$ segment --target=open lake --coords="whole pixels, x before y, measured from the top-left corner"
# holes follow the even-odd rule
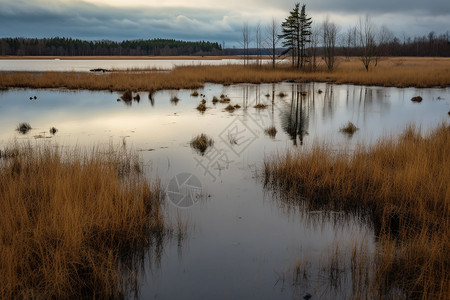
[[[442,123],[449,123],[450,89],[385,88],[319,83],[285,83],[274,84],[242,84],[227,86],[208,84],[198,91],[201,95],[193,98],[191,90],[158,91],[153,94],[139,93],[140,101],[119,101],[121,94],[106,92],[19,89],[0,92],[0,150],[14,142],[45,143],[82,146],[109,145],[134,149],[138,152],[149,176],[161,178],[166,190],[165,214],[174,222],[178,219],[187,224],[186,235],[180,240],[168,240],[158,265],[148,262],[139,274],[139,296],[143,299],[247,299],[291,299],[310,294],[316,299],[345,298],[351,295],[351,279],[344,274],[341,284],[336,285],[321,273],[331,250],[338,244],[344,249],[363,239],[372,250],[376,242],[372,228],[356,216],[350,216],[337,212],[310,211],[301,207],[292,207],[263,186],[261,172],[265,156],[286,150],[312,146],[314,142],[324,141],[335,148],[352,147],[359,143],[373,143],[382,136],[389,134],[398,136],[408,124],[420,125],[424,133]],[[202,155],[189,146],[190,139],[203,132],[214,139],[214,145]],[[112,68],[121,66],[95,64],[91,61],[74,61],[78,64],[51,69],[83,71],[93,67]],[[292,276],[297,261],[308,261],[307,273],[300,282]],[[226,104],[210,101],[222,94],[230,98],[232,104],[241,106],[232,113],[225,111]],[[351,120],[359,129],[352,137],[341,133],[339,129]],[[46,71],[38,66],[47,61],[26,61],[28,71]],[[28,122],[33,128],[25,134],[15,131],[20,122]],[[195,109],[202,99],[206,99],[207,109],[203,114]],[[275,138],[268,136],[264,130],[272,125],[277,129]],[[410,100],[414,96],[422,96],[423,102],[415,103]],[[265,109],[253,108],[258,103],[267,104]],[[53,126],[58,129],[54,136],[48,131]],[[9,70],[2,64],[0,70]],[[66,64],[65,60],[53,64]],[[0,59],[0,64],[9,63]],[[176,96],[180,101],[171,101]]]

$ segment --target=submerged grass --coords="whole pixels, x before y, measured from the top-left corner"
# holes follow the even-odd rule
[[[164,232],[163,217],[160,211],[161,189],[158,181],[150,182],[140,173],[139,160],[131,153],[99,148],[84,152],[77,148],[63,150],[52,146],[33,146],[29,145],[15,146],[14,155],[0,161],[0,204],[2,211],[0,222],[0,298],[5,299],[23,298],[44,299],[88,298],[116,298],[125,296],[127,282],[137,279],[132,262],[136,252],[145,253],[152,244],[160,251]],[[131,277],[125,277],[125,270]]]
[[[375,275],[370,286],[376,288],[377,294],[381,291],[387,295],[398,289],[406,298],[443,299],[450,299],[450,186],[448,182],[450,175],[450,126],[443,124],[425,137],[420,134],[420,130],[413,127],[407,128],[399,140],[388,138],[381,139],[377,144],[369,148],[361,146],[350,154],[344,152],[334,153],[324,145],[317,146],[310,151],[300,152],[291,152],[266,158],[264,162],[265,178],[266,185],[278,191],[290,194],[293,202],[299,204],[304,200],[311,209],[336,210],[350,212],[358,212],[368,216],[374,226],[378,242],[378,252],[373,262],[375,266]]]
[[[152,73],[126,72],[97,74],[70,72],[52,72],[34,73],[24,72],[0,73],[0,86],[6,88],[14,87],[19,88],[57,88],[125,91],[129,89],[136,91],[154,91],[166,89],[197,89],[201,87],[207,82],[224,84],[241,83],[265,83],[291,80],[305,82],[311,81],[322,82],[351,83],[365,85],[371,85],[405,87],[413,86],[418,87],[446,86],[450,85],[450,58],[412,58],[396,57],[394,58],[384,58],[378,62],[378,66],[369,72],[366,72],[361,62],[356,58],[346,60],[342,59],[334,72],[328,72],[325,67],[321,67],[318,72],[301,72],[291,69],[289,63],[280,66],[274,70],[269,66],[258,67],[254,66],[231,65],[213,66],[180,66],[167,73]]]

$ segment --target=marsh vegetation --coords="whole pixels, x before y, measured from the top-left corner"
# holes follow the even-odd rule
[[[0,187],[2,214],[0,221],[1,274],[0,298],[108,298],[123,297],[136,282],[136,274],[142,263],[140,258],[143,253],[153,253],[157,258],[161,253],[165,231],[164,219],[160,209],[162,198],[161,188],[158,180],[147,180],[141,173],[141,165],[134,154],[113,149],[94,148],[90,151],[77,148],[61,148],[43,145],[24,144],[15,146],[4,153],[16,153],[0,160]]]
[[[368,216],[374,227],[378,242],[376,259],[367,259],[358,263],[367,268],[367,264],[374,264],[371,277],[372,282],[368,282],[364,293],[371,292],[371,297],[383,297],[398,289],[408,298],[449,298],[449,245],[450,228],[448,221],[450,217],[450,187],[447,180],[450,176],[450,169],[442,166],[450,165],[450,126],[444,124],[423,136],[419,128],[408,127],[398,140],[385,137],[370,147],[361,146],[349,153],[331,151],[325,144],[317,145],[309,151],[288,152],[266,158],[264,162],[265,185],[283,194],[292,204],[305,205],[311,210],[322,210],[341,211]]]

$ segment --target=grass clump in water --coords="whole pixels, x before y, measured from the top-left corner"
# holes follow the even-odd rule
[[[20,123],[17,127],[16,130],[20,132],[21,134],[25,134],[29,132],[32,128],[30,124],[26,122],[22,122],[24,123]]]
[[[260,103],[259,103],[255,105],[254,108],[259,109],[263,109],[267,108],[268,105]]]
[[[190,146],[202,154],[204,154],[208,148],[209,147],[213,145],[214,143],[213,139],[209,138],[206,134],[203,133],[193,138],[190,142]]]
[[[153,244],[155,253],[161,251],[165,231],[160,207],[162,191],[158,181],[148,181],[140,172],[139,159],[131,153],[109,149],[96,149],[84,152],[77,148],[65,149],[49,146],[26,146],[19,146],[14,157],[7,160],[0,160],[0,204],[2,211],[0,222],[0,262],[2,277],[0,284],[0,299],[27,298],[45,299],[94,298],[116,298],[125,296],[128,282],[134,285],[135,276],[126,276],[124,271],[133,274],[142,267],[130,262],[137,262],[141,253],[147,253]]]
[[[353,135],[359,128],[356,127],[352,122],[348,122],[347,125],[341,128],[340,131],[349,135]]]
[[[274,138],[275,137],[277,133],[277,128],[276,130],[275,126],[272,126],[266,129],[265,130],[265,134],[271,137],[272,138]]]
[[[225,109],[227,111],[231,113],[235,111],[234,110],[236,109],[236,107],[231,105],[230,103]]]
[[[194,91],[190,94],[190,95],[194,97],[198,97],[199,95],[198,91],[196,90]]]
[[[206,103],[201,102],[197,107],[196,109],[201,112],[202,112],[202,113],[206,111],[207,107],[205,104]]]
[[[177,96],[175,96],[171,98],[170,101],[173,105],[177,105],[180,100]]]
[[[212,103],[215,104],[218,102],[219,102],[219,100],[215,95],[212,100]]]
[[[266,186],[285,194],[290,203],[307,207],[312,210],[338,211],[356,213],[370,222],[374,229],[378,243],[375,259],[362,261],[361,264],[374,264],[368,285],[370,291],[381,291],[388,294],[400,290],[406,298],[417,299],[450,299],[450,271],[450,225],[450,186],[447,181],[450,176],[450,169],[442,166],[450,166],[450,127],[444,124],[423,137],[418,129],[409,126],[398,140],[387,138],[381,139],[373,147],[361,146],[349,153],[332,151],[324,144],[302,152],[291,152],[266,158],[264,162],[265,180]]]

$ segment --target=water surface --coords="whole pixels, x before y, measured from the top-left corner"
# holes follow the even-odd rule
[[[366,240],[371,249],[375,244],[373,230],[363,220],[337,212],[325,213],[290,206],[264,188],[259,177],[264,157],[270,154],[310,146],[316,141],[324,141],[337,147],[350,147],[361,142],[374,143],[376,139],[388,133],[398,136],[407,124],[416,124],[425,131],[443,122],[449,124],[450,89],[408,89],[369,87],[348,85],[279,83],[254,85],[243,84],[227,86],[208,84],[197,92],[205,96],[192,97],[190,90],[156,92],[152,95],[140,92],[140,101],[124,102],[117,93],[103,92],[48,90],[8,90],[0,93],[0,149],[15,141],[85,146],[98,145],[111,145],[138,150],[149,176],[160,176],[168,192],[165,213],[174,220],[178,218],[188,223],[187,235],[180,241],[171,239],[167,244],[159,266],[148,267],[139,274],[141,298],[174,299],[236,298],[281,299],[301,298],[309,292],[315,298],[344,298],[350,296],[349,281],[339,287],[332,286],[326,279],[319,276],[321,265],[331,247],[337,243],[350,244],[356,240]],[[306,258],[310,265],[311,276],[299,285],[292,286],[292,271],[297,260]],[[214,146],[203,155],[190,148],[189,141],[199,133],[205,133],[214,139]],[[180,194],[202,195],[185,202],[176,202],[174,180],[182,180],[192,175],[191,191],[180,190]],[[242,107],[231,114],[225,111],[226,104],[212,104],[211,98],[226,94],[234,105],[238,104]],[[349,120],[360,128],[352,137],[339,131]],[[20,122],[28,122],[34,128],[24,135],[14,130]],[[204,113],[198,112],[195,108],[203,97],[209,109]],[[274,139],[263,133],[270,126],[275,126],[278,131]],[[423,97],[422,103],[414,103],[409,100],[418,95]],[[257,103],[268,104],[266,109],[258,110],[253,107]],[[54,136],[48,132],[52,125],[59,130]],[[169,101],[175,95],[181,100],[176,104]],[[288,96],[279,97],[281,91]],[[37,100],[28,100],[36,95]]]

